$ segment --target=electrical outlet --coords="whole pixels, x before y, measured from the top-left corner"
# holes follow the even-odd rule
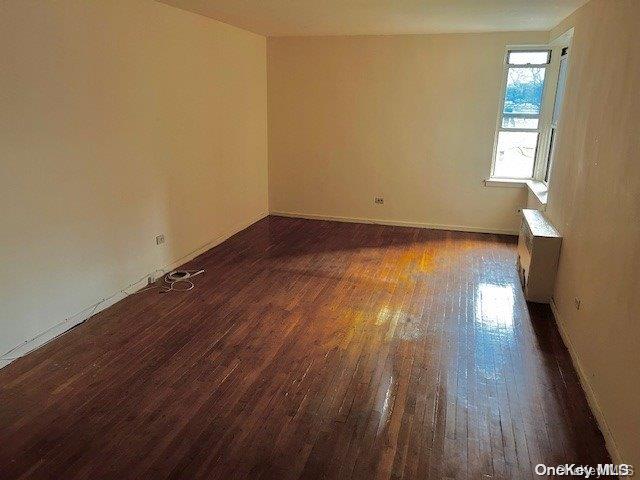
[[[165,243],[165,239],[164,234],[160,234],[155,237],[157,246]]]
[[[376,204],[380,204],[380,205],[384,204],[384,198],[381,196],[377,196],[375,197],[374,198],[374,203]]]
[[[576,310],[580,310],[581,305],[581,301],[578,297],[574,298],[574,303]]]

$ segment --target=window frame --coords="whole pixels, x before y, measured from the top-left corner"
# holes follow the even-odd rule
[[[561,47],[558,62],[558,69],[553,96],[551,104],[551,112],[547,128],[545,132],[544,151],[541,152],[541,159],[544,170],[540,175],[540,181],[548,185],[551,173],[557,143],[558,129],[562,116],[562,112],[564,104],[564,94],[566,91],[566,74],[568,73],[569,57],[569,47]],[[563,61],[565,62],[565,73],[562,98],[558,98],[558,89],[560,85]],[[558,107],[557,116],[554,122],[554,117],[556,113],[556,105],[559,99],[561,103]]]
[[[551,67],[552,65],[553,82],[549,89],[548,97],[545,98],[545,107],[548,111],[545,120],[544,131],[542,136],[539,140],[539,158],[536,158],[537,168],[533,170],[535,174],[534,180],[543,183],[547,188],[551,180],[556,147],[561,136],[561,128],[566,96],[566,84],[561,106],[559,108],[557,122],[553,124],[553,115],[555,108],[556,96],[560,73],[561,62],[564,57],[567,69],[566,73],[568,78],[571,66],[572,42],[575,29],[571,28],[550,42],[549,46],[552,50]],[[566,49],[566,54],[562,55],[562,51]],[[549,151],[552,146],[554,151]]]
[[[502,79],[498,112],[495,129],[490,174],[490,180],[500,180],[525,182],[539,177],[540,165],[541,140],[547,127],[545,123],[545,114],[548,109],[549,81],[550,73],[554,73],[554,79],[558,74],[553,71],[554,48],[550,45],[507,45],[504,52]],[[504,116],[504,107],[509,68],[546,68],[539,114],[519,114],[513,116],[538,118],[538,128],[506,128],[502,126]],[[497,157],[498,138],[501,131],[524,132],[534,132],[538,134],[534,156],[534,162],[531,177],[504,177],[495,175],[495,168]],[[541,64],[508,64],[510,53],[525,52],[533,52],[535,51],[548,51],[547,63]]]

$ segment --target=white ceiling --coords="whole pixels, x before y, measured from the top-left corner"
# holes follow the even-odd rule
[[[317,35],[411,34],[432,33],[510,31],[530,31],[549,30],[588,0],[157,0],[164,3],[207,16],[266,36]]]

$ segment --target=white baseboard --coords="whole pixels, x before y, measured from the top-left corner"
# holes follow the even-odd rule
[[[485,228],[481,227],[443,224],[439,224],[416,222],[369,218],[333,216],[284,211],[271,211],[270,214],[276,216],[322,220],[326,220],[353,223],[364,223],[394,226],[402,226],[454,231],[497,234],[514,235],[518,234],[518,230],[506,230]]]
[[[623,460],[612,433],[601,408],[594,390],[590,382],[588,374],[584,369],[578,353],[575,348],[566,330],[565,325],[554,301],[552,298],[550,305],[553,314],[559,331],[564,343],[568,350],[579,378],[580,383],[585,393],[590,408],[595,417],[599,427],[604,437],[607,449],[611,457],[614,464],[621,464],[625,463]]]
[[[227,239],[267,216],[269,212],[262,212],[247,221],[235,225],[222,234],[200,246],[187,254],[182,256],[163,266],[145,274],[125,287],[114,293],[70,316],[46,330],[27,340],[0,356],[0,368],[40,347],[96,314],[146,286],[146,280],[151,274],[156,278],[173,270],[204,252],[223,242]]]

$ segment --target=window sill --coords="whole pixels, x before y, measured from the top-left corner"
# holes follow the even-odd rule
[[[526,184],[530,192],[535,196],[542,206],[546,206],[548,197],[548,186],[544,183],[540,181],[534,180],[529,180]]]
[[[547,206],[548,189],[547,185],[542,182],[537,180],[527,179],[490,178],[489,178],[484,180],[485,186],[490,187],[522,188],[526,186],[531,193],[535,196],[542,206]]]

